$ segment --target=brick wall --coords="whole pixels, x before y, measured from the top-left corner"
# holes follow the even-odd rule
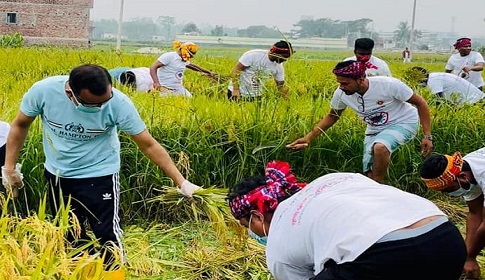
[[[26,39],[26,44],[46,44],[55,45],[84,46],[88,46],[90,24],[89,13],[93,5],[93,0],[8,0],[0,1],[0,34],[10,34],[18,32]],[[6,23],[7,13],[16,13],[17,23],[13,24]]]

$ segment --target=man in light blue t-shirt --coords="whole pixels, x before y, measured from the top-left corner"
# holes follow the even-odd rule
[[[5,185],[11,189],[22,186],[22,175],[15,167],[21,149],[27,136],[30,126],[36,117],[40,115],[43,126],[43,148],[45,155],[45,175],[50,185],[49,190],[52,211],[58,210],[60,192],[65,201],[70,195],[72,208],[82,226],[85,219],[89,222],[94,234],[102,244],[111,241],[119,246],[122,252],[120,220],[118,216],[120,189],[119,179],[120,161],[120,144],[117,129],[129,134],[141,150],[173,180],[182,194],[190,197],[199,187],[186,180],[176,167],[166,150],[151,136],[130,99],[120,91],[112,87],[112,81],[107,69],[97,65],[87,64],[74,68],[68,76],[53,76],[35,83],[24,96],[21,103],[20,111],[13,122],[7,141],[12,144],[7,147],[5,163],[2,169]],[[90,240],[83,227],[81,237],[77,240],[70,236],[70,241]],[[110,264],[109,255],[105,259],[106,264]]]

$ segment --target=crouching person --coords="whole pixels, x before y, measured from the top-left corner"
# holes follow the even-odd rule
[[[85,244],[90,240],[83,225],[88,222],[94,234],[102,245],[115,244],[123,256],[121,237],[122,232],[119,214],[120,184],[119,176],[120,166],[120,142],[118,136],[118,129],[129,134],[142,152],[179,186],[179,191],[190,197],[199,187],[189,182],[179,171],[167,152],[150,134],[131,100],[122,92],[112,87],[112,81],[107,69],[97,65],[87,64],[73,68],[69,76],[55,76],[46,78],[34,84],[23,97],[20,107],[20,111],[12,123],[8,137],[5,163],[2,169],[3,182],[12,190],[22,186],[22,175],[15,167],[22,147],[26,139],[31,125],[37,116],[41,117],[43,133],[43,149],[45,156],[45,176],[49,184],[50,202],[51,209],[55,212],[70,199],[72,212],[76,215],[82,227],[80,237],[67,236],[74,246]],[[104,245],[101,254],[105,256],[106,269],[113,269],[112,253]],[[118,269],[116,275],[113,279],[124,279],[123,271]]]
[[[298,183],[292,174],[288,162],[268,162],[264,178],[257,177],[245,179],[231,189],[227,197],[232,215],[245,227],[266,245],[266,259],[269,270],[277,280],[320,280],[337,279],[344,280],[367,279],[406,279],[445,279],[454,280],[459,279],[466,257],[465,243],[458,229],[449,221],[447,216],[432,202],[419,196],[402,191],[396,188],[380,184],[362,175],[353,173],[338,173],[328,174],[318,178],[307,185]]]

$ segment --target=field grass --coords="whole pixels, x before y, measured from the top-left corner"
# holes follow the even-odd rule
[[[365,128],[352,112],[346,112],[341,120],[324,135],[313,141],[310,148],[303,151],[286,151],[283,146],[305,133],[328,111],[330,98],[337,85],[331,71],[338,60],[353,55],[349,52],[298,50],[285,65],[286,80],[291,89],[290,100],[281,99],[272,82],[268,82],[265,89],[266,96],[261,102],[249,103],[229,102],[226,98],[227,84],[210,80],[194,72],[186,71],[185,85],[195,96],[189,99],[175,97],[161,98],[156,94],[136,92],[120,85],[116,85],[130,96],[154,137],[164,145],[184,175],[192,181],[207,188],[207,192],[190,201],[173,193],[172,182],[138,150],[128,136],[122,134],[121,212],[125,227],[124,239],[128,258],[126,269],[130,279],[271,279],[264,265],[264,249],[248,237],[227,214],[222,193],[229,187],[244,177],[260,173],[268,160],[278,159],[290,162],[297,177],[304,181],[309,181],[326,173],[339,171],[360,172],[362,139]],[[42,166],[41,125],[37,119],[32,128],[21,156],[26,186],[16,202],[2,202],[4,210],[0,220],[0,260],[5,264],[0,273],[0,279],[74,279],[89,262],[99,266],[99,261],[86,256],[78,256],[60,239],[50,244],[48,236],[62,236],[66,230],[66,213],[58,213],[58,222],[48,215],[42,202],[45,191]],[[108,68],[123,66],[149,66],[158,56],[115,52],[111,48],[83,50],[32,48],[19,49],[3,49],[0,53],[0,92],[0,120],[11,121],[17,113],[22,96],[35,81],[52,75],[67,74],[74,67],[82,63],[96,63]],[[485,122],[481,121],[484,111],[483,104],[457,106],[437,105],[428,90],[415,89],[430,102],[435,152],[446,153],[460,151],[465,154],[485,145]],[[455,220],[463,232],[465,205],[461,200],[454,200],[426,190],[417,174],[422,159],[419,153],[420,138],[394,153],[389,174],[389,183],[407,191],[424,196],[434,201]],[[247,49],[241,48],[201,48],[193,62],[227,77],[240,55]],[[400,53],[376,53],[388,61],[394,76],[401,78],[408,67],[424,65],[429,71],[443,71],[447,55],[416,54],[412,64],[401,64]],[[252,153],[255,147],[273,144],[275,147]],[[26,219],[35,225],[24,230]],[[48,256],[41,252],[58,252]],[[32,235],[39,235],[39,239],[33,240]]]

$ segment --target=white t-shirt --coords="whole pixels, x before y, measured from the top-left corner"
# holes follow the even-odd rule
[[[262,94],[263,84],[267,78],[272,77],[279,82],[284,81],[284,68],[281,64],[271,61],[268,57],[269,50],[254,49],[247,52],[242,55],[238,62],[247,67],[240,75],[239,80],[239,88],[241,96],[248,97],[260,96]],[[233,89],[232,80],[229,84],[228,88],[231,92]]]
[[[10,124],[6,122],[0,121],[0,147],[4,146],[6,143],[7,137],[10,130]]]
[[[128,70],[131,72],[135,75],[136,81],[136,86],[137,90],[147,92],[153,88],[153,80],[150,74],[150,69],[147,67],[138,67],[140,68],[135,68]]]
[[[450,56],[446,65],[446,70],[452,70],[452,73],[460,76],[463,67],[467,66],[471,67],[480,62],[485,62],[483,56],[479,53],[475,51],[471,51],[469,55],[465,56],[461,56],[460,53],[456,53]],[[484,86],[484,81],[482,75],[482,71],[470,71],[468,77],[465,77],[468,81],[478,87]]]
[[[392,75],[389,67],[387,63],[383,60],[372,55],[369,61],[369,62],[377,67],[377,69],[370,68],[366,69],[366,72],[365,72],[368,77],[377,76],[385,76],[392,77]],[[344,61],[351,60],[357,60],[356,56],[352,56],[354,57],[349,57],[344,60]]]
[[[475,179],[477,181],[477,185],[472,186],[469,193],[463,197],[466,201],[470,201],[478,198],[481,194],[485,193],[485,148],[481,148],[464,156],[463,159],[469,164]]]
[[[158,78],[161,85],[169,89],[176,89],[182,87],[182,82],[186,66],[191,63],[188,61],[184,62],[180,56],[177,52],[173,51],[162,54],[157,60],[164,65],[162,67],[158,68],[157,73]]]
[[[468,103],[475,103],[485,98],[485,94],[475,86],[468,81],[460,77],[450,73],[433,72],[429,74],[429,76],[427,84],[431,91],[436,94],[442,92],[445,99],[452,102],[457,104]]]
[[[277,280],[307,280],[322,271],[326,262],[331,259],[338,264],[354,260],[382,237],[391,232],[408,226],[424,218],[436,215],[445,215],[439,208],[430,201],[419,196],[405,192],[393,187],[380,184],[360,174],[348,173],[333,173],[317,178],[302,190],[278,205],[271,222],[266,249],[266,259],[269,270]]]
[[[382,76],[368,77],[369,83],[369,88],[361,98],[357,92],[352,95],[347,95],[339,88],[335,91],[330,104],[331,108],[337,110],[343,110],[348,106],[357,113],[357,114],[367,125],[366,134],[374,134],[381,131],[390,125],[401,123],[413,124],[419,122],[417,110],[414,106],[407,102],[413,95],[413,90],[396,78]]]

